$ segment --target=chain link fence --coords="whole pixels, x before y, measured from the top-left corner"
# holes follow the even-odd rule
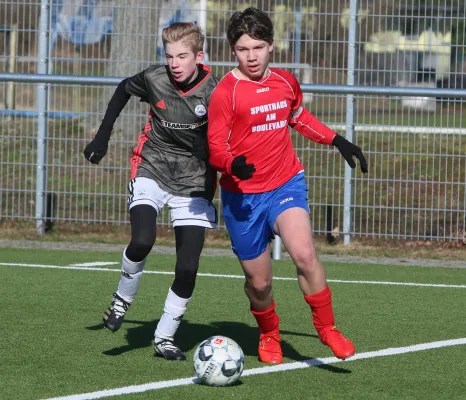
[[[378,238],[465,240],[466,139],[465,98],[466,85],[465,2],[456,1],[399,3],[394,1],[243,1],[81,0],[4,1],[0,5],[0,64],[3,71],[24,77],[10,82],[5,76],[0,83],[0,138],[2,145],[0,160],[0,217],[4,220],[36,220],[43,231],[43,221],[68,223],[125,224],[129,222],[126,200],[131,150],[147,118],[148,106],[132,99],[116,123],[108,154],[98,167],[84,161],[82,150],[95,134],[115,85],[104,77],[124,77],[132,75],[152,64],[164,62],[160,33],[162,28],[177,20],[197,21],[206,31],[207,62],[220,78],[235,65],[225,35],[229,18],[234,11],[253,5],[268,12],[275,24],[275,47],[272,64],[295,73],[305,89],[305,104],[319,119],[363,148],[369,161],[370,173],[366,176],[348,169],[338,152],[331,148],[312,143],[295,132],[291,133],[299,157],[305,166],[314,231],[318,235],[345,235],[366,240]],[[42,83],[27,77],[37,73],[55,76],[76,76],[75,81]],[[369,95],[344,91],[347,84],[377,89]],[[159,221],[162,226],[170,226],[168,215],[162,214]],[[83,84],[77,77],[94,77],[95,81]],[[387,92],[387,88],[407,88],[402,91]],[[317,91],[315,84],[332,86]],[[215,202],[222,216],[218,195]]]

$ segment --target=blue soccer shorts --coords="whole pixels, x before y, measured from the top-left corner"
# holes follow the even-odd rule
[[[308,188],[304,178],[304,173],[299,173],[284,184],[272,191],[256,194],[235,193],[222,189],[221,195],[223,210],[223,217],[231,239],[233,251],[240,260],[252,260],[258,257],[266,250],[267,246],[274,237],[273,226],[278,216],[287,209],[297,207],[302,208],[309,212],[308,197],[307,199]]]

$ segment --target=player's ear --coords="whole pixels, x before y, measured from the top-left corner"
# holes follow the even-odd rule
[[[234,51],[234,46],[230,46],[231,52],[233,56],[236,56],[235,49]]]
[[[269,53],[273,51],[274,46],[274,42],[272,41],[269,45]]]
[[[196,62],[197,64],[201,64],[204,61],[205,55],[203,51],[201,51],[197,53],[196,58]]]

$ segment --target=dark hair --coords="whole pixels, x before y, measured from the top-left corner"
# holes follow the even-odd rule
[[[272,21],[266,13],[254,7],[250,7],[241,12],[239,11],[234,13],[230,19],[229,25],[227,31],[227,38],[231,46],[234,46],[239,39],[245,34],[256,40],[263,40],[270,44],[273,42],[274,32]]]

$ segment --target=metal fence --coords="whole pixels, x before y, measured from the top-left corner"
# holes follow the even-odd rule
[[[0,74],[0,134],[2,145],[0,164],[0,219],[36,220],[39,231],[46,229],[45,221],[121,224],[129,221],[126,205],[126,186],[129,176],[129,156],[147,116],[147,107],[132,99],[116,125],[108,154],[98,167],[85,162],[81,150],[94,135],[118,79],[138,72],[152,63],[163,62],[160,35],[161,29],[176,20],[192,20],[200,24],[206,31],[208,62],[220,78],[235,65],[225,38],[225,31],[232,12],[254,5],[269,12],[275,24],[276,36],[273,64],[294,72],[304,86],[306,106],[322,121],[363,148],[369,161],[370,173],[365,176],[348,168],[337,151],[311,142],[292,131],[292,136],[298,155],[305,166],[314,231],[317,235],[344,235],[347,244],[352,236],[362,239],[383,238],[461,240],[465,239],[466,167],[465,110],[466,86],[465,3],[457,1],[399,3],[394,1],[228,1],[80,0],[43,0],[0,2],[0,69],[14,75]],[[162,225],[170,225],[166,213],[159,218]]]

